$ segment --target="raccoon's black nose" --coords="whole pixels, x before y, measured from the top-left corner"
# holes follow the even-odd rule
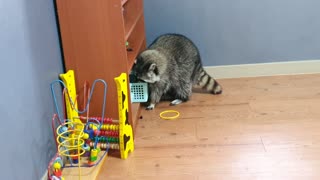
[[[129,76],[129,81],[132,83],[134,83],[138,81],[138,80],[137,76],[133,73],[132,72]]]

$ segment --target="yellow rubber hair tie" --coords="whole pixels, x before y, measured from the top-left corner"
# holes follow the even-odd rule
[[[161,112],[160,115],[161,118],[167,120],[172,120],[178,118],[180,114],[178,111],[172,110],[168,110]],[[176,115],[172,116],[165,116],[163,115],[167,113],[176,113]]]

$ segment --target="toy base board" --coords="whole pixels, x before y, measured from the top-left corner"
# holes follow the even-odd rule
[[[81,167],[81,180],[92,180],[96,179],[104,162],[108,155],[107,153],[103,158],[98,165],[91,167]],[[78,167],[73,167],[75,168],[64,168],[62,174],[63,177],[67,180],[79,180],[79,171]],[[98,155],[98,159],[102,157],[105,152],[106,151],[101,151]],[[81,160],[84,162],[87,162],[87,157],[83,157]]]

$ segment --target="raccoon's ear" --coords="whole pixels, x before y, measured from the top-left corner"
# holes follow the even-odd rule
[[[149,72],[153,71],[157,76],[159,73],[157,66],[155,63],[152,63],[149,68]]]
[[[156,69],[156,65],[157,64],[153,63],[149,66],[149,71],[154,71]]]

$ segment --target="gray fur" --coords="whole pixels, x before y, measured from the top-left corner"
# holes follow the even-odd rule
[[[213,94],[221,94],[222,89],[218,82],[207,74],[203,68],[199,52],[197,48],[191,40],[184,36],[176,34],[166,34],[160,36],[145,50],[138,55],[137,59],[132,71],[137,77],[139,79],[148,82],[150,98],[149,99],[149,104],[147,109],[153,109],[160,100],[175,100],[170,104],[174,106],[178,102],[183,102],[188,101],[192,93],[192,88],[200,88]]]

